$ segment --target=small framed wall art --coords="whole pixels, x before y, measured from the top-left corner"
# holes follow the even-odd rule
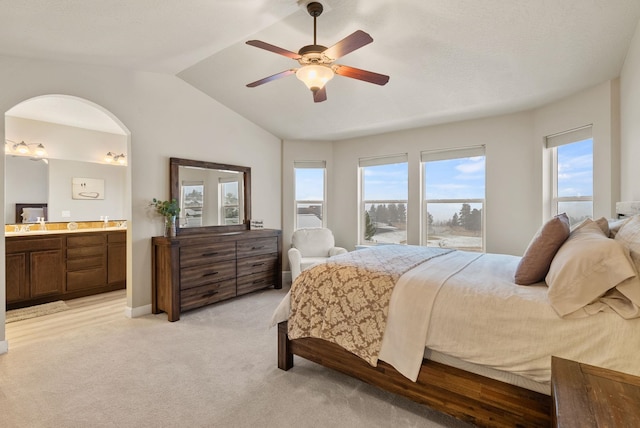
[[[104,200],[104,179],[84,178],[72,178],[72,199],[87,200]]]

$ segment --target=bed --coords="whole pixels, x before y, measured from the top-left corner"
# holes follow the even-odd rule
[[[495,254],[482,254],[412,246],[382,246],[338,256],[328,262],[303,272],[273,315],[272,324],[278,324],[278,367],[286,371],[293,367],[293,355],[297,355],[480,426],[551,426],[551,355],[640,376],[640,333],[640,280],[637,273],[640,265],[640,216],[634,216],[617,222],[589,220],[570,230],[567,219],[565,239],[557,238],[554,251],[548,249],[549,226],[555,218],[540,228],[523,257]],[[531,258],[538,262],[541,254],[548,264],[542,280],[516,285],[516,279]]]

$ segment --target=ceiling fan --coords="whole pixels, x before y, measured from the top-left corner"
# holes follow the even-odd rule
[[[302,47],[297,53],[257,40],[248,40],[246,44],[276,53],[298,61],[300,68],[292,68],[256,81],[248,84],[247,87],[254,87],[295,73],[297,78],[304,82],[313,94],[314,102],[321,102],[327,100],[325,84],[333,78],[335,74],[384,86],[389,81],[389,76],[339,64],[334,64],[334,61],[343,56],[372,42],[372,37],[364,31],[359,30],[346,37],[329,48],[316,43],[316,18],[321,15],[323,8],[322,4],[315,2],[310,2],[307,6],[307,11],[314,19],[314,44]]]

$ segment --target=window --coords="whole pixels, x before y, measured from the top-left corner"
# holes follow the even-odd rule
[[[424,192],[422,215],[423,245],[457,249],[471,251],[484,251],[484,212],[485,190],[485,150],[483,146],[458,149],[423,152],[420,157],[423,164]]]
[[[359,159],[361,190],[359,244],[391,243],[396,244],[407,244],[407,238],[406,228],[407,222],[408,186],[408,163],[406,154],[386,157]]]
[[[546,145],[551,157],[552,187],[551,191],[552,203],[552,215],[565,212],[568,216],[572,225],[593,216],[593,148],[592,127],[590,125],[581,128],[546,137]]]
[[[325,227],[325,211],[326,207],[325,200],[325,176],[326,166],[325,161],[296,161],[294,164],[295,208],[296,212],[295,221],[295,229],[312,227]]]
[[[239,211],[239,183],[236,178],[220,178],[220,199],[221,197],[220,205],[221,211],[220,215],[223,220],[221,224],[230,225],[240,224]]]
[[[184,224],[181,224],[182,227],[193,227],[202,226],[202,211],[204,203],[204,181],[183,181],[181,188],[181,214]]]

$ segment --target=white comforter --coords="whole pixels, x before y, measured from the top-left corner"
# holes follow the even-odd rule
[[[544,283],[528,286],[520,286],[513,283],[513,276],[520,258],[508,255],[455,252],[424,263],[404,274],[398,282],[392,294],[387,324],[379,358],[394,366],[401,373],[413,381],[417,378],[425,347],[473,363],[516,374],[540,383],[548,383],[550,379],[550,360],[552,355],[625,372],[640,376],[640,318],[626,321],[613,312],[602,312],[581,319],[561,319],[547,301],[547,288]],[[289,305],[288,294],[275,312],[272,320],[273,324],[287,319]]]

